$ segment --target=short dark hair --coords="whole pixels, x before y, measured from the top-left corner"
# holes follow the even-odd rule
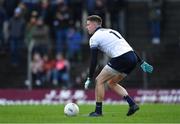
[[[100,26],[102,23],[102,18],[100,16],[96,15],[92,15],[87,17],[87,21],[92,21],[97,22]]]

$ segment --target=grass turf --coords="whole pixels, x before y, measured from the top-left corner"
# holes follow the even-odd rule
[[[74,117],[68,117],[63,114],[64,105],[26,105],[19,106],[21,105],[7,106],[0,106],[0,123],[180,123],[180,104],[143,104],[145,105],[140,105],[140,110],[135,114],[133,116],[127,117],[126,114],[128,107],[127,105],[104,105],[104,113],[103,117],[87,117],[88,113],[94,110],[94,106],[92,105],[81,105],[79,106],[80,110],[80,112],[78,116]]]

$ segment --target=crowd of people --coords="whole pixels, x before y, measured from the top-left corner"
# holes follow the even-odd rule
[[[10,46],[9,47],[11,55],[11,63],[14,65],[18,65],[20,60],[19,59],[19,54],[22,48],[28,47],[30,42],[34,41],[34,45],[33,52],[38,52],[42,54],[46,54],[50,52],[55,45],[55,53],[63,52],[67,54],[69,58],[73,57],[76,53],[80,51],[80,47],[82,40],[82,33],[79,24],[81,20],[79,17],[77,20],[73,20],[73,15],[70,11],[70,6],[63,0],[52,1],[44,0],[35,1],[21,0],[22,1],[16,0],[11,1],[2,1],[1,4],[0,14],[1,16],[1,52],[6,43]],[[6,37],[4,36],[9,35]]]
[[[70,78],[69,72],[70,66],[70,62],[66,59],[62,53],[59,53],[57,54],[55,59],[51,59],[47,54],[44,54],[42,57],[40,53],[37,52],[33,54],[32,62],[31,63],[32,81],[34,82],[33,85],[34,86],[48,86],[48,84],[52,86],[60,86],[64,88],[70,88],[72,85]],[[48,82],[52,82],[51,84]]]
[[[10,61],[11,65],[15,67],[21,64],[21,56],[23,49],[27,49],[33,41],[31,68],[34,82],[37,85],[41,85],[46,82],[51,81],[55,85],[59,85],[59,82],[66,82],[66,87],[70,87],[70,81],[69,70],[71,62],[76,61],[74,62],[82,61],[81,51],[82,47],[83,40],[85,36],[83,29],[83,12],[87,12],[87,15],[94,14],[99,14],[104,20],[108,10],[111,14],[113,23],[118,30],[118,17],[116,21],[114,18],[116,13],[113,13],[114,10],[106,6],[109,4],[116,5],[116,11],[120,10],[118,5],[122,5],[123,1],[116,0],[112,0],[110,3],[106,0],[41,0],[13,0],[9,1],[5,0],[0,0],[0,53],[6,52],[7,48],[10,55]],[[62,57],[67,62],[61,62]],[[104,21],[102,25],[106,25],[106,22]],[[49,62],[49,58],[54,61]],[[63,72],[60,71],[62,67]]]

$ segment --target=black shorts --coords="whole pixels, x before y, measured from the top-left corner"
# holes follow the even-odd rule
[[[136,66],[138,62],[138,60],[136,54],[135,55],[134,51],[130,51],[122,55],[111,59],[108,63],[109,66],[117,71],[121,73],[129,74]]]

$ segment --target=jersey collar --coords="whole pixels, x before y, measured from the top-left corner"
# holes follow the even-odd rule
[[[98,30],[102,28],[103,27],[97,27],[93,34]]]
[[[95,32],[101,28],[103,27],[97,27],[95,31]]]

